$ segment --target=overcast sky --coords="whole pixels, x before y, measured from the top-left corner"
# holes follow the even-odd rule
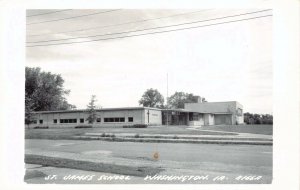
[[[86,108],[92,94],[97,96],[98,104],[104,107],[124,107],[138,106],[138,101],[146,89],[153,88],[158,89],[166,98],[167,94],[167,72],[169,77],[169,96],[176,91],[189,92],[206,98],[209,102],[218,101],[239,101],[244,107],[244,112],[267,113],[272,113],[272,17],[265,17],[257,19],[178,31],[149,35],[85,43],[77,43],[62,45],[34,47],[27,47],[27,67],[39,67],[43,70],[62,75],[65,81],[65,88],[72,91],[67,98],[70,103],[75,105],[79,108]],[[102,12],[110,10],[71,10],[36,16],[29,16],[58,10],[27,10],[27,42],[49,40],[120,32],[171,25],[251,12],[260,11],[256,9],[232,10],[219,9],[193,10],[188,10],[119,10],[77,18],[34,24],[29,24],[45,21]],[[271,10],[254,14],[168,28],[93,38],[93,37],[64,41],[55,41],[50,43],[77,42],[112,37],[141,34],[158,31],[179,29],[248,18],[272,14]],[[167,18],[134,23],[77,32],[64,33],[62,32],[117,24],[161,17]],[[46,43],[36,43],[40,45]],[[46,35],[35,36],[41,34]]]

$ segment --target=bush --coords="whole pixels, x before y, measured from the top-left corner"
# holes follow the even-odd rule
[[[101,137],[110,137],[115,138],[116,137],[115,134],[109,134],[103,133],[102,132]]]
[[[137,134],[133,137],[135,138],[139,138],[140,137],[139,134]]]
[[[149,127],[145,124],[136,124],[132,125],[124,125],[123,128],[145,128]]]
[[[88,125],[80,125],[78,126],[73,127],[75,128],[92,128],[92,126]]]
[[[250,113],[246,112],[248,113],[244,113],[244,123],[249,124],[273,124],[273,116],[269,114],[254,114]]]
[[[48,129],[50,127],[48,126],[36,126],[32,129]]]

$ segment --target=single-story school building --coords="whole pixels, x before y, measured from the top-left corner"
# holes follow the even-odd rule
[[[139,124],[154,125],[184,125],[191,126],[214,125],[228,125],[243,124],[243,109],[242,105],[235,101],[223,102],[201,102],[200,96],[197,103],[187,103],[184,105],[184,109],[164,109],[145,107],[135,107],[113,108],[104,108],[96,110],[97,118],[93,126],[97,127],[112,126],[119,126]],[[72,110],[50,111],[44,111],[34,112],[35,122],[29,126],[38,126],[59,127],[73,127],[81,125],[87,125],[88,123],[87,119],[89,114],[86,109],[80,110]]]

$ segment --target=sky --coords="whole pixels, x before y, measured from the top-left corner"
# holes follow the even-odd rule
[[[64,87],[72,91],[67,97],[68,102],[75,105],[79,108],[86,108],[91,96],[95,94],[98,100],[97,104],[104,108],[117,107],[130,107],[139,106],[138,101],[146,90],[150,88],[157,89],[166,99],[168,85],[168,96],[172,95],[176,91],[182,91],[203,97],[210,102],[237,101],[243,105],[244,112],[272,114],[272,87],[273,83],[272,64],[272,16],[203,27],[200,26],[272,14],[272,11],[268,11],[247,15],[165,28],[96,37],[86,37],[89,36],[122,32],[166,26],[259,11],[263,9],[221,9],[151,10],[144,9],[134,10],[67,10],[50,14],[43,14],[59,10],[27,10],[27,42],[33,42],[78,37],[85,37],[80,39],[40,43],[27,43],[27,46],[60,43],[78,42],[103,38],[126,36],[128,38],[120,38],[102,41],[46,46],[26,47],[26,66],[33,67],[39,67],[44,71],[49,71],[56,74],[61,74],[65,81]],[[131,37],[127,36],[165,30],[175,30],[177,31]],[[43,22],[93,13],[98,13],[93,15],[50,22]],[[193,29],[179,30],[188,27],[198,27]],[[85,29],[78,32],[66,32],[80,29]],[[99,27],[96,29],[87,30],[87,28]],[[134,21],[149,20],[142,22]]]

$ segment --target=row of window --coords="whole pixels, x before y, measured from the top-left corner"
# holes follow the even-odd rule
[[[113,118],[104,118],[104,122],[125,122],[125,117],[115,117]],[[133,117],[128,117],[128,122],[133,122]]]
[[[37,124],[37,120],[33,120],[33,124]],[[39,120],[39,123],[42,124],[43,124],[43,120]]]
[[[121,118],[117,117],[115,118],[104,118],[104,122],[125,122],[125,118],[123,117],[119,117]]]
[[[113,118],[104,118],[104,122],[125,122],[125,117],[115,117]],[[77,123],[77,119],[61,119],[60,118],[59,123]],[[128,117],[128,122],[133,122],[133,117]],[[55,124],[57,124],[58,123],[58,119],[54,119],[53,122]],[[96,121],[97,123],[101,122],[101,118],[97,118]],[[84,123],[84,119],[82,118],[78,121],[80,121],[80,123]],[[39,120],[39,123],[42,124],[43,124],[43,120]],[[37,124],[37,120],[34,120],[33,124]]]
[[[60,119],[60,123],[77,123],[77,119]],[[54,123],[57,123],[57,119],[54,119]]]

